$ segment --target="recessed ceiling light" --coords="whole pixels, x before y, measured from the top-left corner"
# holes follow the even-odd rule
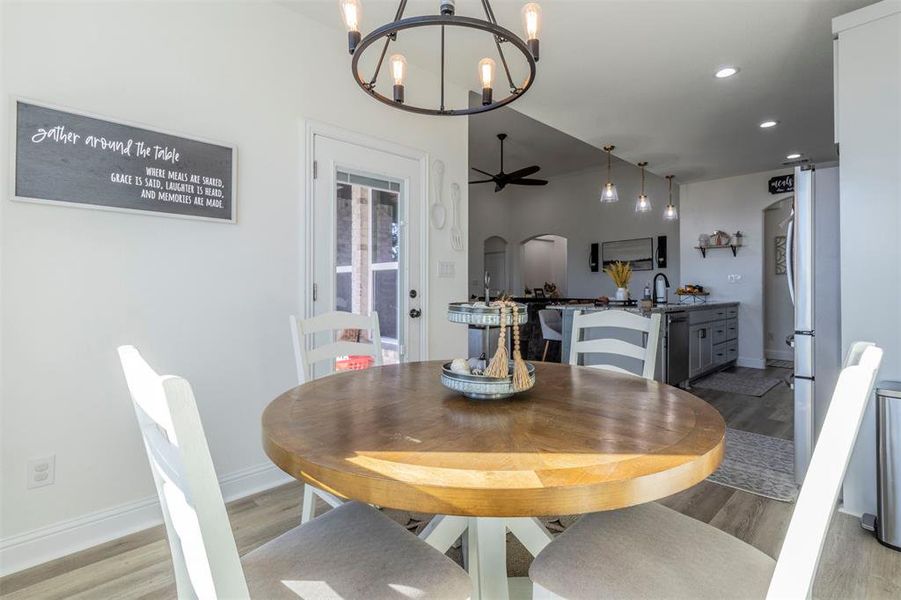
[[[775,127],[778,123],[778,121],[774,120],[767,120],[760,123],[759,127],[765,129]]]
[[[736,74],[740,70],[736,67],[724,67],[715,72],[715,77],[721,79],[730,77]]]
[[[801,158],[802,154],[798,153],[793,153],[786,156],[786,159],[791,160],[793,160]]]

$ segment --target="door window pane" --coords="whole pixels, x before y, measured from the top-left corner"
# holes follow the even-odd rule
[[[388,364],[398,362],[402,323],[399,318],[399,260],[400,238],[399,199],[400,184],[369,177],[339,172],[336,194],[336,310],[366,315],[378,311],[383,353],[383,363]],[[362,357],[342,357],[336,363],[336,371],[365,367]],[[338,338],[353,341],[369,341],[369,333],[357,330],[344,330]]]

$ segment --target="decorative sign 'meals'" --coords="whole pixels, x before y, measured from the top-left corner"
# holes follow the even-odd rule
[[[16,101],[14,187],[13,197],[18,200],[92,208],[158,213],[174,216],[229,222],[235,222],[235,147],[193,139],[24,101]]]
[[[788,175],[773,177],[769,179],[768,185],[770,194],[776,194],[789,193],[794,191],[794,174],[788,174]]]

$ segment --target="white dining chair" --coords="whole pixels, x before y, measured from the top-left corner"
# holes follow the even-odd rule
[[[594,368],[630,374],[637,374],[647,379],[653,379],[655,374],[661,326],[661,313],[652,313],[649,318],[624,310],[610,309],[592,312],[574,311],[569,360],[570,365],[579,365],[580,356],[584,354],[597,354],[624,357],[640,361],[642,365],[641,373],[635,373],[624,368],[605,362],[586,365]],[[629,330],[634,335],[647,335],[644,347],[617,338],[607,337],[592,339],[581,339],[586,335],[586,331],[598,328]]]
[[[289,317],[298,381],[299,385],[315,378],[314,368],[317,363],[328,360],[332,361],[339,357],[353,355],[369,356],[373,357],[375,365],[382,365],[382,350],[378,314],[374,311],[367,315],[363,315],[340,311],[333,311],[302,320],[293,315]],[[347,329],[370,331],[370,342],[340,340],[318,345],[312,349],[308,348],[307,337],[322,333],[334,334]]]
[[[810,597],[818,563],[842,483],[882,357],[882,350],[870,343],[853,343],[846,366],[841,372],[805,480],[799,494],[778,561],[742,541],[714,527],[653,502],[621,510],[585,515],[553,541],[533,560],[529,573],[534,585],[534,599],[567,598],[684,598],[701,599],[742,598],[803,600]]]
[[[315,365],[320,362],[350,355],[372,356],[376,365],[382,365],[382,350],[378,314],[374,311],[367,316],[341,311],[333,311],[302,320],[293,315],[289,316],[290,328],[294,350],[298,384],[314,379]],[[339,506],[344,502],[337,497],[305,482],[301,513],[301,524],[314,518],[316,505],[315,499],[316,495],[332,507]],[[327,343],[309,350],[307,337],[322,333],[333,335],[345,329],[367,330],[370,334],[370,343],[340,340]]]
[[[538,311],[539,320],[542,334],[545,341],[544,349],[541,360],[545,362],[548,352],[550,341],[557,341],[562,342],[562,316],[560,310],[548,309],[543,309]]]
[[[378,511],[362,503],[349,502],[308,523],[295,528],[239,558],[237,549],[190,384],[180,377],[157,375],[133,346],[122,346],[118,350],[162,509],[173,562],[178,598],[212,599],[253,598],[265,599],[296,598],[469,598],[472,589],[470,576],[452,561]]]

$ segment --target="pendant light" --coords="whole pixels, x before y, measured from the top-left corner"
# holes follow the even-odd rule
[[[607,153],[607,181],[602,190],[600,201],[603,203],[613,203],[619,200],[617,189],[611,178],[612,172],[612,152],[616,147],[613,145],[607,145],[603,147],[603,151]]]
[[[672,181],[675,175],[667,175],[666,178],[668,180],[669,194],[669,199],[664,211],[663,216],[665,220],[673,221],[678,219],[678,211],[676,207],[673,203],[672,190]]]
[[[645,192],[645,167],[649,164],[645,161],[637,163],[641,171],[641,180],[640,193],[636,202],[635,208],[635,212],[640,213],[646,213],[652,211],[652,206],[648,196]]]

